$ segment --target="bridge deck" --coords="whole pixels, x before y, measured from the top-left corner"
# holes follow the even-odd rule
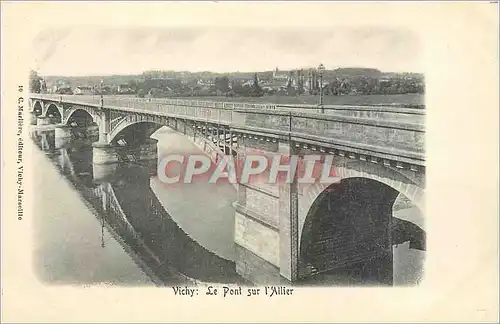
[[[380,106],[326,106],[322,107],[311,105],[282,105],[171,99],[122,98],[110,96],[99,96],[32,94],[30,98],[66,104],[90,106],[99,109],[107,109],[132,113],[174,117],[229,126],[233,129],[255,134],[279,138],[291,136],[295,140],[304,143],[324,145],[331,144],[358,154],[364,154],[422,166],[425,164],[424,140],[425,130],[425,110],[421,109]]]

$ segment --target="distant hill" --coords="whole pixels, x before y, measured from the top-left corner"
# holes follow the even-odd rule
[[[339,68],[332,71],[326,71],[325,74],[326,76],[345,77],[361,77],[359,76],[371,77],[376,78],[382,76],[383,73],[380,70],[371,68],[365,68],[350,67],[346,68]]]
[[[105,84],[124,84],[132,80],[139,80],[141,77],[141,75],[112,75],[110,76],[49,76],[45,76],[44,78],[48,86],[54,84],[60,80],[65,82],[73,87],[94,84],[100,84],[101,78]]]
[[[155,78],[161,77],[183,79],[187,80],[200,79],[213,79],[222,76],[228,76],[230,80],[235,79],[253,79],[255,72],[241,72],[237,71],[233,72],[221,73],[207,71],[199,72],[177,71],[147,71],[141,74],[133,75],[87,76],[44,76],[45,81],[49,86],[61,81],[74,87],[79,86],[93,84],[99,84],[102,78],[105,84],[125,84],[131,81],[143,81],[147,76]],[[332,70],[325,70],[324,75],[325,79],[334,78],[347,78],[368,77],[372,78],[391,77],[402,74],[408,74],[423,78],[423,75],[418,73],[405,73],[383,72],[377,69],[371,68],[349,67],[345,67]],[[260,80],[268,80],[272,79],[273,71],[261,71],[257,73]],[[289,73],[289,71],[282,70],[281,73]]]

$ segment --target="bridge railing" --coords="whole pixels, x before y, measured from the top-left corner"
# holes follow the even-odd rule
[[[31,94],[30,97],[35,99],[39,99],[48,100],[59,102],[64,102],[79,103],[86,104],[99,105],[101,100],[99,96],[82,96],[74,95],[54,94]]]
[[[142,108],[149,103],[154,104],[160,104],[196,107],[218,109],[226,109],[230,110],[235,109],[276,109],[278,105],[272,104],[261,104],[253,103],[235,102],[213,101],[208,101],[185,99],[146,98],[124,98],[109,96],[103,96],[102,98],[104,106],[114,106],[132,108]],[[79,102],[89,104],[101,104],[101,95],[71,95],[49,94],[32,94],[32,97],[36,97],[49,100],[71,102]]]
[[[115,106],[131,108],[138,108],[146,103],[158,103],[172,105],[201,107],[205,108],[226,109],[246,109],[269,110],[280,110],[304,112],[313,112],[332,113],[344,111],[356,111],[360,110],[367,111],[380,111],[389,112],[408,113],[424,115],[426,110],[421,107],[419,108],[394,105],[325,105],[321,106],[308,104],[283,104],[261,103],[234,102],[181,99],[155,98],[137,98],[114,96],[103,96],[104,106]],[[31,94],[31,97],[36,97],[49,100],[60,101],[78,102],[90,104],[101,104],[101,96],[97,95],[70,95],[48,94]]]
[[[254,129],[259,129],[267,133],[286,135],[288,132],[305,141],[332,142],[360,154],[374,155],[380,158],[389,158],[419,165],[423,165],[425,158],[425,127],[424,123],[425,113],[420,110],[389,107],[358,106],[330,107],[320,114],[318,108],[287,106],[264,105],[171,99],[116,98],[112,97],[104,98],[104,107],[120,114],[124,111],[135,113],[146,113],[190,119],[220,124],[230,124],[233,128]],[[95,104],[96,98],[80,96],[51,96],[43,95],[34,97],[44,97],[50,100],[59,100],[70,103]],[[112,117],[112,122],[119,121]],[[265,111],[271,108],[275,111]]]
[[[233,102],[206,101],[186,99],[142,98],[125,98],[117,96],[103,96],[101,101],[101,95],[71,95],[37,94],[31,96],[43,99],[80,104],[88,104],[121,110],[124,108],[139,112],[143,111],[177,115],[202,119],[212,122],[231,122],[232,111],[241,109],[253,111],[285,111],[294,113],[319,114],[341,116],[355,118],[363,118],[385,120],[390,120],[415,124],[424,124],[425,110],[421,109],[387,106],[364,106],[330,105],[323,106],[299,104],[264,104]]]
[[[152,108],[147,106],[148,111],[155,111],[161,114],[170,115],[174,115],[184,117],[194,118],[200,120],[205,120],[209,122],[227,123],[231,123],[232,119],[232,110],[228,109],[216,108],[209,108],[197,106],[188,106],[173,104],[158,103]]]

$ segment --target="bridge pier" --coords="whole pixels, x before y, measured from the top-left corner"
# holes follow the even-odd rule
[[[93,163],[94,165],[115,163],[119,162],[119,158],[117,152],[117,147],[110,144],[98,142],[95,142],[92,144],[93,148]]]
[[[98,135],[98,141],[92,144],[93,150],[93,165],[106,164],[117,163],[119,159],[117,152],[117,147],[111,144],[108,139],[109,125],[110,121],[109,110],[99,112]]]
[[[30,112],[29,115],[29,121],[30,125],[37,125],[37,117],[35,112]]]
[[[109,164],[93,164],[93,179],[94,181],[99,183],[104,182],[106,182],[112,177],[116,170],[118,165],[117,163],[111,163]]]
[[[279,206],[278,210],[279,226],[279,244],[280,275],[293,282],[298,279],[298,262],[299,258],[298,245],[298,200],[297,179],[295,175],[293,183],[279,183]],[[290,157],[294,152],[289,143],[280,143],[278,147],[278,153],[285,157]]]
[[[280,275],[280,269],[275,265],[263,259],[251,251],[239,245],[235,246],[237,255],[236,260],[236,269],[238,274],[242,277],[256,285],[275,285],[288,284],[291,282]]]
[[[39,126],[43,126],[50,125],[51,123],[51,119],[48,117],[43,116],[40,116],[36,117],[36,125]]]
[[[60,148],[64,146],[70,142],[73,138],[71,127],[63,124],[60,124],[55,126],[55,146],[56,148]]]
[[[237,262],[237,271],[244,277],[251,278],[262,277],[257,273],[260,268],[265,269],[267,282],[271,281],[275,283],[292,282],[298,280],[298,218],[297,185],[296,180],[292,183],[279,183],[275,184],[261,183],[238,184],[238,200],[235,204],[235,242],[238,246],[240,258]],[[243,154],[250,154],[254,147],[259,149],[264,148],[268,156],[288,156],[293,154],[293,148],[286,142],[268,141],[264,143],[247,138],[237,144],[243,150]]]
[[[106,143],[96,142],[92,144],[93,148],[93,164],[107,164],[120,162],[120,160],[133,162],[140,161],[154,161],[158,159],[158,155],[157,140],[149,138],[145,142],[134,147],[122,146],[118,146],[111,143]]]

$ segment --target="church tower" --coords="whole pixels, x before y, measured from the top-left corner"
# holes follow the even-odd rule
[[[273,72],[273,79],[276,79],[279,69],[278,71],[278,67],[277,66]]]

